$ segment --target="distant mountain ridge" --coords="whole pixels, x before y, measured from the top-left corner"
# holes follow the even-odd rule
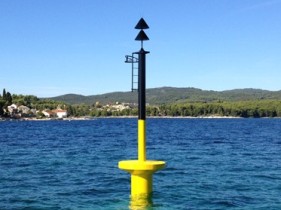
[[[158,88],[152,88],[146,90],[146,97],[147,103],[152,104],[166,104],[173,103],[207,101],[205,102],[214,101],[234,101],[257,100],[281,100],[281,91],[271,91],[259,89],[245,88],[247,89],[237,89],[221,91],[203,90],[196,88],[189,87],[187,88],[165,87]],[[97,95],[85,96],[77,94],[68,94],[50,98],[49,99],[58,101],[62,101],[66,103],[72,104],[84,104],[91,105],[97,102],[104,104],[119,102],[133,103],[137,103],[137,92],[113,92],[109,93]]]

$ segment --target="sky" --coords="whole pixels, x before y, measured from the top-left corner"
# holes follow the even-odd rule
[[[125,56],[140,50],[140,42],[134,40],[139,31],[134,28],[140,18],[144,18],[150,28],[145,31],[150,40],[144,42],[144,49],[150,52],[146,59],[146,88],[153,88],[166,86],[177,87],[193,87],[205,90],[213,90],[218,91],[245,88],[256,88],[276,91],[281,89],[281,0],[149,0],[0,0],[0,89],[4,88],[13,94],[35,95],[39,97],[51,97],[71,93],[86,95],[93,95],[119,91],[131,91],[131,65],[125,63]]]

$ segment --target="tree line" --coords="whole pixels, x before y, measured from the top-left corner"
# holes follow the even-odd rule
[[[181,104],[162,105],[158,107],[151,107],[148,109],[149,115],[154,116],[160,115],[163,116],[190,116],[194,117],[203,116],[223,116],[242,117],[246,118],[251,117],[257,118],[262,117],[281,117],[281,100],[254,100],[252,101],[247,101],[225,102],[193,102]]]
[[[248,101],[227,101],[205,102],[196,102],[176,103],[157,105],[151,105],[146,107],[146,112],[147,116],[163,116],[181,117],[218,116],[223,116],[242,117],[246,118],[251,117],[255,118],[264,117],[281,117],[281,100],[250,100]],[[119,116],[138,116],[138,109],[134,106],[128,109],[118,110],[114,109],[109,106],[99,104],[87,105],[86,104],[72,105],[63,102],[47,99],[39,99],[38,97],[30,95],[20,95],[12,94],[3,89],[3,92],[0,96],[0,116],[4,117],[8,117],[7,107],[13,104],[26,106],[32,109],[38,110],[40,117],[40,111],[57,109],[58,107],[67,110],[69,116],[75,117],[88,116],[96,117]]]
[[[281,100],[255,100],[253,101],[248,101],[226,102],[218,101],[220,102],[192,102],[180,104],[179,103],[169,104],[165,104],[158,106],[146,106],[146,116],[161,116],[184,117],[216,116],[241,117],[246,118],[253,117],[251,118],[270,117],[281,117]],[[84,105],[77,106],[70,106],[73,110],[72,114],[75,116],[86,115],[95,117],[110,116],[137,116],[138,112],[137,108],[126,109],[121,111],[117,111],[108,109],[101,109],[94,106]]]

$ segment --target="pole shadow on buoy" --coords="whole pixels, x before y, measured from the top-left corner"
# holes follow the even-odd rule
[[[131,175],[131,208],[138,207],[144,207],[152,205],[153,179],[153,175],[155,172],[164,168],[166,164],[164,161],[151,160],[147,160],[146,153],[146,55],[150,52],[143,50],[143,41],[149,40],[148,36],[145,34],[144,30],[149,28],[147,24],[143,18],[141,18],[135,27],[135,29],[140,29],[140,31],[134,40],[141,41],[141,47],[140,51],[132,53],[131,56],[126,55],[126,63],[132,63],[132,91],[137,90],[138,92],[138,160],[123,160],[119,162],[118,167],[123,170],[129,172]],[[136,75],[134,69],[138,70],[138,74]],[[138,83],[138,88],[136,89],[134,85]],[[135,77],[139,78],[137,82],[135,82]],[[135,65],[138,65],[137,69]],[[137,57],[133,56],[137,55]]]

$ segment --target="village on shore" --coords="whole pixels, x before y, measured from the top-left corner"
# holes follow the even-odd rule
[[[60,119],[67,118],[68,115],[67,110],[61,109],[59,106],[58,109],[50,110],[45,110],[39,111],[41,110],[32,109],[26,106],[22,105],[18,106],[15,104],[11,104],[9,107],[8,105],[6,110],[3,111],[6,113],[6,117],[1,118],[4,119],[26,119],[24,120],[33,119],[31,120],[38,119]]]
[[[82,120],[93,119],[93,116],[76,116],[76,117],[71,115],[66,108],[65,104],[63,109],[62,109],[60,104],[56,109],[49,110],[51,109],[46,109],[42,110],[32,109],[26,106],[22,105],[18,106],[16,104],[12,104],[8,106],[7,105],[7,109],[4,109],[4,113],[6,113],[6,117],[0,117],[0,120],[54,120]],[[118,112],[122,111],[126,109],[131,109],[131,107],[136,105],[131,105],[128,103],[121,103],[121,104],[117,102],[116,104],[112,105],[108,104],[104,106],[100,106],[97,102],[98,107],[97,110],[101,112],[102,111],[106,110],[106,112]],[[127,116],[130,117],[135,117],[133,116]]]

